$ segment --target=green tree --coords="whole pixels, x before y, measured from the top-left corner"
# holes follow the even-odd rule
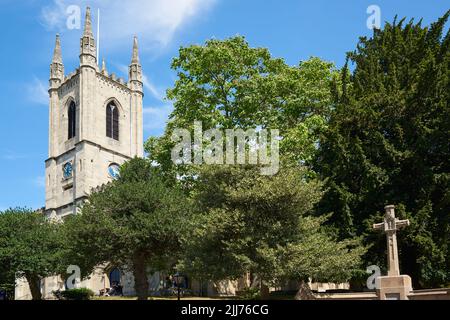
[[[171,152],[174,146],[170,136],[175,128],[191,129],[195,121],[202,121],[203,129],[264,128],[280,130],[283,165],[301,162],[308,163],[316,154],[319,134],[326,129],[335,94],[331,89],[339,87],[340,78],[333,65],[314,57],[291,67],[281,59],[272,57],[267,49],[250,47],[243,37],[234,37],[224,40],[209,40],[203,45],[197,45],[181,48],[178,57],[173,60],[172,67],[179,75],[174,87],[167,91],[168,98],[174,102],[174,109],[164,135],[160,138],[152,138],[147,141],[145,148],[152,160],[160,164],[164,171],[183,176],[189,190],[200,207],[201,214],[193,220],[194,235],[187,239],[188,256],[181,264],[189,271],[200,277],[214,280],[239,277],[249,271],[263,279],[264,285],[285,279],[290,275],[299,280],[309,276],[319,278],[319,271],[312,272],[312,267],[300,275],[293,273],[294,261],[289,272],[280,261],[286,262],[287,257],[305,250],[303,239],[309,236],[302,228],[310,221],[311,239],[320,240],[311,236],[320,234],[323,247],[342,255],[341,262],[349,255],[358,256],[359,250],[348,251],[350,244],[336,243],[332,237],[324,232],[318,218],[303,218],[320,198],[321,193],[315,182],[307,182],[305,177],[312,174],[307,168],[298,171],[290,169],[276,177],[260,177],[256,167],[245,170],[237,168],[215,168],[175,166],[171,160]],[[348,263],[348,270],[357,265],[358,259],[352,257],[353,265]],[[278,198],[272,199],[272,192],[278,192]],[[283,183],[293,187],[289,190],[284,189]],[[337,266],[337,274],[343,270]],[[319,251],[310,251],[311,256]],[[232,192],[239,189],[239,194]]]
[[[192,129],[194,121],[201,121],[205,130],[213,128],[225,129],[240,128],[244,129],[261,127],[265,128],[278,129],[284,138],[281,144],[282,153],[287,160],[300,161],[307,161],[311,159],[316,150],[317,137],[324,130],[333,102],[332,84],[340,82],[338,73],[332,64],[314,57],[295,66],[289,66],[281,59],[272,57],[267,48],[251,48],[243,37],[233,37],[225,40],[209,40],[203,45],[195,45],[180,48],[178,57],[173,60],[172,67],[179,75],[174,87],[167,91],[167,97],[174,102],[174,108],[164,135],[159,138],[150,138],[146,143],[145,148],[151,159],[156,161],[166,170],[174,169],[170,156],[174,143],[170,140],[174,128]]]
[[[6,292],[10,300],[13,296],[14,298],[15,282],[14,275],[10,272],[10,268],[9,265],[3,265],[1,266],[0,267],[0,291],[2,291]]]
[[[8,295],[14,297],[15,280],[15,276],[11,266],[11,259],[5,253],[7,252],[5,251],[6,243],[3,241],[6,241],[6,237],[5,239],[0,239],[0,254],[3,258],[0,258],[0,291],[6,291]],[[0,221],[6,218],[2,218],[3,213],[4,212],[0,211]],[[1,223],[2,226],[5,223]]]
[[[48,276],[55,275],[58,269],[62,249],[60,239],[59,226],[48,221],[42,213],[26,209],[17,208],[7,210],[0,214],[0,269],[3,275],[10,281],[18,277],[25,277],[29,285],[33,300],[41,300],[40,280]]]
[[[402,272],[412,275],[415,287],[427,287],[444,285],[450,281],[450,197],[450,108],[449,104],[450,82],[450,33],[443,37],[443,32],[449,13],[427,28],[412,20],[406,23],[404,19],[386,24],[383,30],[376,30],[371,38],[361,38],[355,51],[348,55],[349,61],[356,65],[351,77],[345,67],[343,71],[343,83],[338,96],[336,110],[332,115],[328,130],[323,136],[315,168],[326,181],[328,191],[319,206],[321,212],[334,212],[332,220],[343,237],[363,235],[368,243],[376,242],[366,257],[367,264],[385,264],[385,236],[371,231],[371,224],[382,219],[384,204],[397,204],[399,216],[411,219],[412,225],[401,232],[399,241]]]
[[[322,226],[325,219],[311,216],[314,205],[320,200],[322,194],[320,181],[306,179],[307,169],[295,167],[285,167],[275,176],[261,176],[257,167],[242,167],[226,166],[214,167],[202,166],[195,189],[195,199],[198,204],[200,213],[192,226],[192,232],[186,240],[186,256],[180,266],[188,272],[200,278],[216,281],[227,279],[236,279],[248,272],[257,276],[260,281],[262,298],[267,298],[269,285],[276,285],[290,279],[306,281],[311,277],[315,280],[338,281],[348,280],[359,266],[360,257],[366,251],[356,240],[352,241],[337,242]]]
[[[66,232],[67,260],[72,264],[80,266],[84,277],[88,276],[97,265],[109,264],[127,267],[132,271],[135,281],[135,289],[139,300],[146,300],[148,296],[148,272],[153,272],[169,270],[176,263],[180,250],[180,238],[184,231],[189,218],[190,208],[189,201],[179,189],[165,179],[158,168],[152,166],[150,160],[135,158],[124,164],[121,169],[119,179],[100,188],[91,194],[82,209],[82,213],[67,220],[65,224]]]

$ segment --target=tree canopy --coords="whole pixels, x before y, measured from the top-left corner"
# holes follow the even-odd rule
[[[135,289],[139,299],[148,299],[148,273],[170,270],[177,260],[181,249],[180,239],[185,229],[185,225],[190,213],[189,201],[176,186],[168,184],[157,168],[152,166],[149,160],[139,158],[135,158],[124,164],[120,172],[120,178],[92,193],[83,208],[81,214],[73,217],[65,223],[67,237],[66,241],[73,264],[81,267],[83,276],[88,276],[97,265],[109,263],[113,265],[126,267],[133,272],[135,280]]]
[[[24,277],[28,282],[33,299],[36,300],[41,300],[40,283],[42,278],[56,274],[61,256],[61,248],[60,234],[58,230],[58,225],[50,222],[46,219],[42,213],[22,208],[16,208],[14,209],[9,209],[0,214],[0,274],[10,281],[17,278]]]
[[[203,279],[218,280],[238,278],[247,272],[257,275],[265,286],[281,282],[292,277],[298,280],[305,280],[312,277],[318,280],[331,279],[347,280],[360,263],[359,257],[365,249],[357,242],[337,242],[322,226],[325,219],[311,216],[314,206],[322,196],[321,183],[314,179],[310,180],[311,172],[308,168],[297,164],[310,162],[317,151],[319,135],[326,129],[328,119],[334,107],[334,93],[332,89],[340,83],[339,73],[332,64],[314,57],[295,66],[287,65],[283,59],[272,57],[267,48],[252,48],[243,37],[234,37],[223,40],[209,40],[205,44],[182,47],[171,65],[177,71],[178,79],[167,95],[174,103],[174,109],[164,135],[147,141],[146,148],[151,160],[159,164],[163,170],[192,178],[188,187],[195,203],[198,214],[192,223],[193,233],[185,242],[187,254],[180,265],[188,271]],[[170,157],[174,144],[170,139],[175,128],[193,130],[194,121],[201,121],[203,129],[245,129],[254,128],[277,129],[282,137],[281,152],[284,170],[274,177],[259,176],[257,166],[190,166],[191,172],[186,175],[186,167],[174,166]],[[321,256],[326,252],[330,257]]]
[[[314,206],[321,197],[321,183],[316,180],[305,181],[306,170],[298,167],[283,168],[277,175],[268,177],[260,175],[257,167],[206,167],[202,166],[196,185],[195,199],[199,207],[199,214],[196,218],[193,230],[186,242],[186,256],[182,263],[185,270],[203,279],[215,280],[238,279],[248,272],[258,277],[263,288],[269,285],[278,285],[290,279],[305,281],[311,278],[317,281],[325,280],[347,281],[360,266],[360,257],[365,250],[357,240],[338,242],[322,228],[324,218],[313,217],[311,213]]]
[[[444,285],[450,281],[450,219],[450,142],[450,108],[449,104],[450,82],[450,33],[442,36],[449,12],[429,27],[425,27],[419,22],[401,20],[386,24],[383,30],[376,30],[371,38],[361,38],[354,52],[349,53],[348,60],[355,65],[352,75],[344,67],[342,85],[327,130],[322,136],[319,154],[314,168],[326,182],[327,191],[319,207],[321,213],[334,212],[332,220],[343,237],[364,235],[366,242],[375,244],[366,256],[367,263],[385,266],[385,236],[372,233],[371,224],[382,219],[384,204],[396,204],[399,216],[410,219],[412,224],[400,233],[401,272],[411,275],[416,287],[427,287]]]
[[[159,138],[150,138],[146,143],[145,148],[151,159],[157,162],[166,170],[173,168],[170,156],[174,143],[170,140],[174,128],[192,129],[194,121],[201,121],[204,130],[213,128],[226,129],[243,128],[241,129],[260,128],[278,129],[284,138],[281,143],[282,153],[286,160],[299,161],[307,161],[311,159],[316,150],[316,145],[319,134],[325,127],[333,103],[332,83],[339,83],[339,74],[333,64],[314,57],[295,66],[290,66],[282,59],[272,57],[267,48],[252,48],[243,37],[234,37],[224,40],[209,40],[203,45],[195,45],[180,48],[179,55],[173,60],[172,67],[179,74],[174,86],[167,91],[167,97],[174,102],[174,110],[171,115],[164,135]]]

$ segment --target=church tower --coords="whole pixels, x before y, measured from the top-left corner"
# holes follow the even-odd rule
[[[131,63],[129,67],[129,78],[127,82],[107,72],[105,62],[99,69],[96,54],[96,45],[93,32],[90,9],[87,8],[83,34],[80,41],[79,68],[65,77],[60,36],[56,35],[56,42],[52,62],[50,66],[49,95],[49,157],[46,161],[46,215],[60,218],[74,213],[93,189],[118,177],[118,166],[136,156],[143,157],[143,129],[142,118],[143,96],[142,68],[139,58],[137,37],[134,38]]]

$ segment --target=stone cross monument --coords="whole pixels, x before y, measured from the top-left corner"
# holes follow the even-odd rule
[[[408,300],[408,295],[412,290],[412,285],[411,278],[406,275],[400,275],[397,241],[396,232],[401,228],[407,226],[410,224],[409,220],[400,220],[395,217],[395,206],[391,205],[385,206],[385,215],[384,222],[378,224],[374,224],[373,227],[376,230],[380,230],[386,233],[388,258],[388,275],[383,277],[378,277],[378,282],[377,291],[378,295],[381,300]]]
[[[400,220],[395,217],[395,207],[392,205],[390,205],[385,207],[386,212],[384,222],[377,224],[373,224],[373,229],[380,230],[386,233],[388,254],[388,276],[400,276],[398,253],[396,231],[401,228],[410,225],[409,220]]]

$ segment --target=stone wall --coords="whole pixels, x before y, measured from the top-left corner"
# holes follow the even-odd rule
[[[319,293],[315,294],[315,299],[326,300],[380,300],[376,292],[372,291],[373,292],[339,293]],[[441,289],[435,289],[417,290],[413,290],[408,296],[408,300],[450,300],[450,288],[445,288]]]

